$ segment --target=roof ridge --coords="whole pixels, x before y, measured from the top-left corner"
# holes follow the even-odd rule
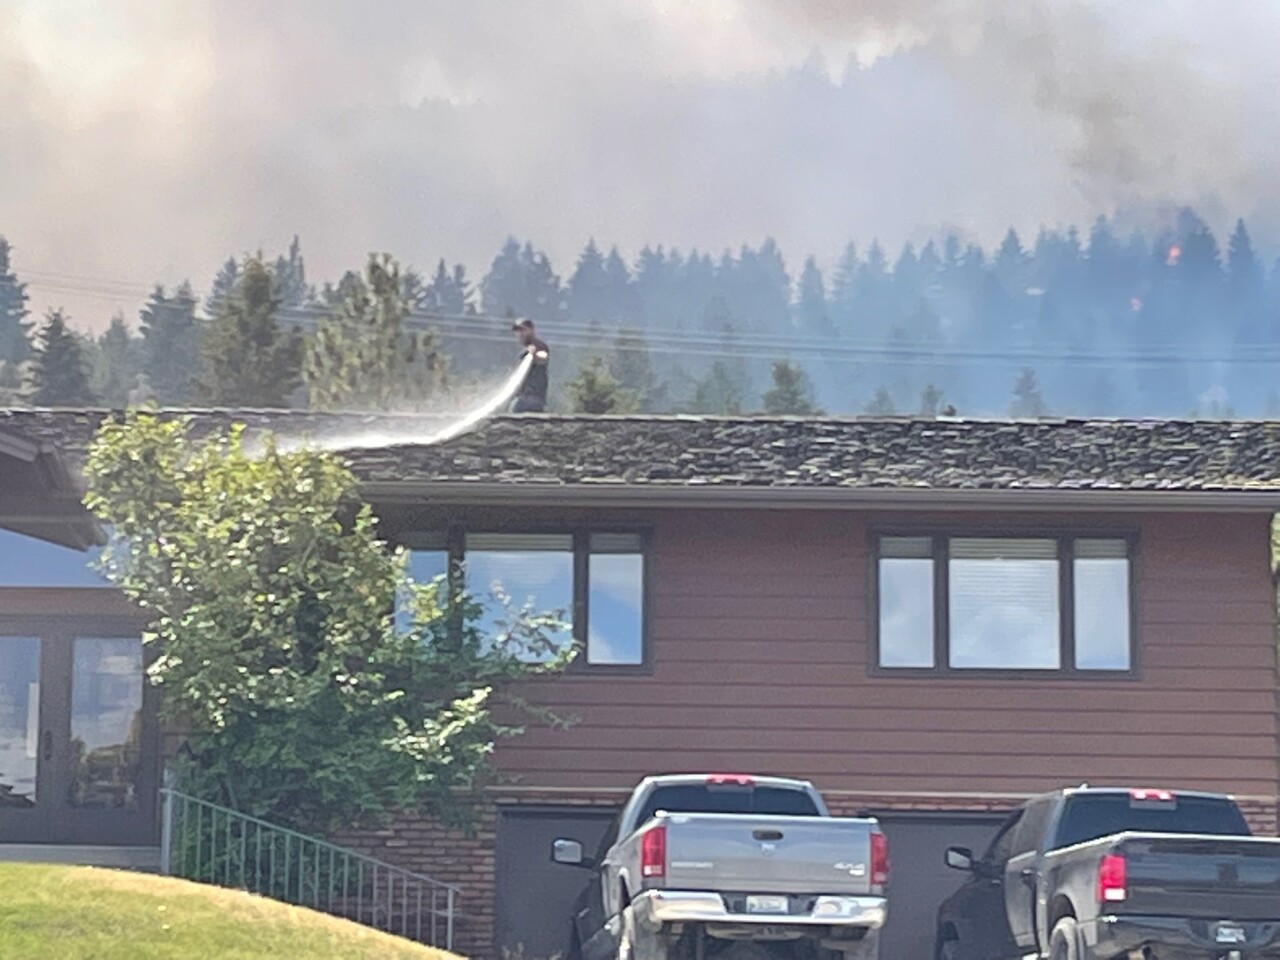
[[[1280,426],[1280,418],[1223,418],[1137,416],[1069,416],[1033,418],[992,415],[858,414],[819,415],[815,416],[759,413],[743,414],[636,413],[614,414],[559,413],[517,414],[503,412],[492,416],[490,420],[505,423],[610,422],[657,423],[702,422],[713,423],[785,423],[818,424],[932,423],[954,425],[1022,425],[1067,426],[1091,424],[1155,425]],[[219,406],[165,406],[145,409],[163,415],[220,416],[251,415],[255,417],[302,420],[332,418],[396,419],[442,419],[461,418],[466,412],[331,410],[289,408]],[[0,417],[113,415],[128,412],[123,408],[103,406],[64,407],[0,406]]]

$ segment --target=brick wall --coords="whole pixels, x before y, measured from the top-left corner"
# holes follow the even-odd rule
[[[569,807],[617,807],[621,796],[616,793],[505,792],[496,790],[480,815],[476,831],[470,835],[446,828],[422,815],[402,814],[386,829],[339,836],[336,841],[388,862],[462,887],[455,930],[455,951],[478,960],[497,960],[494,947],[495,901],[495,843],[499,809],[522,805]],[[1006,812],[1021,803],[1021,797],[917,797],[838,794],[827,797],[833,815],[850,816],[869,811]],[[1256,834],[1270,836],[1277,834],[1277,803],[1244,799],[1239,803]]]
[[[445,827],[430,817],[409,813],[398,815],[386,829],[336,835],[333,841],[387,862],[462,888],[457,907],[454,948],[461,955],[486,960],[494,958],[496,832],[499,809],[523,805],[567,807],[618,807],[620,798],[617,793],[577,794],[523,792],[515,794],[495,790],[478,816],[475,829],[470,834]]]

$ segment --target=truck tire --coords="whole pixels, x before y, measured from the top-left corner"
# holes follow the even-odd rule
[[[959,960],[960,955],[959,946],[959,940],[951,939],[940,941],[936,950],[936,960]]]
[[[1072,917],[1064,917],[1058,921],[1051,932],[1050,943],[1050,960],[1080,960],[1079,934],[1076,920]]]

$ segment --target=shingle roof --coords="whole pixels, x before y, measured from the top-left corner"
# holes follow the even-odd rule
[[[201,432],[237,421],[293,439],[306,437],[343,452],[360,478],[370,483],[449,484],[475,487],[681,489],[987,491],[1244,491],[1280,493],[1280,421],[1090,420],[1019,421],[889,418],[828,419],[683,417],[497,416],[469,433],[435,445],[422,443],[448,423],[431,417],[218,410],[193,413]],[[0,432],[55,445],[73,459],[85,447],[104,411],[0,410]]]

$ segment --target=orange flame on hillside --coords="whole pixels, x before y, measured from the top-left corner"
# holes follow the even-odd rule
[[[1182,251],[1180,246],[1176,244],[1170,247],[1166,259],[1166,266],[1171,267],[1177,266],[1181,256]]]

